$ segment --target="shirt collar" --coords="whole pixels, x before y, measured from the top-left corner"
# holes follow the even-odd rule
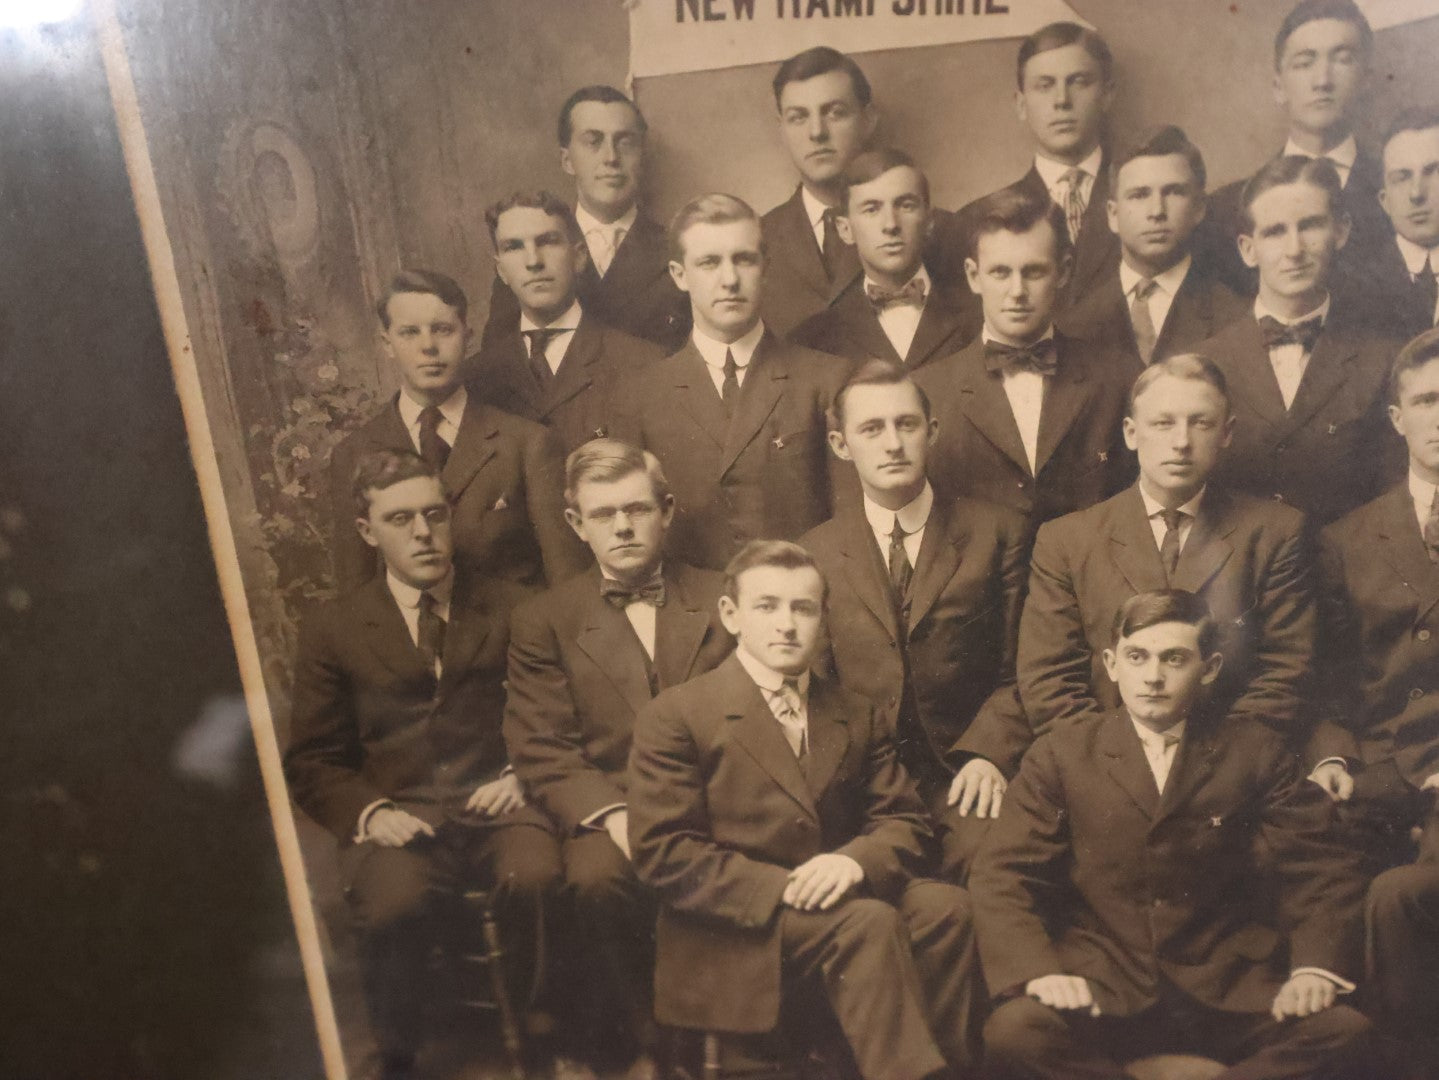
[[[800,191],[802,203],[808,220],[812,228],[818,228],[826,211],[832,209],[813,195],[808,188],[801,185]]]
[[[725,343],[708,336],[696,325],[693,330],[691,338],[706,364],[715,369],[723,369],[726,349],[732,353],[736,366],[742,369],[747,367],[751,361],[755,350],[764,332],[764,321],[759,321],[750,331],[732,343]]]
[[[1161,291],[1172,298],[1182,285],[1192,264],[1192,256],[1186,254],[1178,263],[1152,278]],[[1119,271],[1122,293],[1126,297],[1131,297],[1142,276],[1139,272],[1133,269],[1125,262],[1121,261]]]
[[[1161,513],[1163,508],[1159,502],[1153,499],[1141,483],[1137,485],[1145,508],[1147,518],[1153,518]],[[1204,487],[1191,499],[1177,508],[1182,513],[1187,515],[1193,520],[1197,519],[1199,507],[1205,491]]]
[[[596,231],[612,235],[618,230],[622,230],[627,234],[632,228],[637,217],[638,207],[635,203],[627,212],[614,222],[604,223],[590,213],[581,205],[576,204],[575,217],[582,234],[587,236]]]
[[[997,336],[993,334],[986,320],[982,328],[981,336],[982,342],[998,341]],[[1054,337],[1054,327],[1052,321],[1046,329],[1044,333],[1031,344],[1036,344],[1041,341],[1050,339]]]
[[[922,492],[914,499],[896,512],[880,506],[867,495],[863,495],[864,513],[871,527],[876,533],[888,535],[892,532],[896,517],[906,534],[912,534],[922,529],[926,524],[934,503],[934,492],[927,481]]]
[[[663,568],[662,563],[657,564],[652,574],[648,576],[642,584],[652,581],[662,579],[663,575]],[[603,579],[611,581],[618,581],[619,579],[602,566],[598,566]]]
[[[747,652],[742,644],[733,651],[736,658],[749,676],[761,689],[772,695],[778,693],[782,688],[787,676],[766,666]],[[796,678],[801,697],[807,697],[811,673],[807,670]]]
[[[925,266],[921,263],[919,270],[914,274],[910,281],[920,281],[923,285],[925,298],[932,292],[932,280]],[[866,273],[864,277],[864,284],[867,293],[870,286],[887,290],[889,287],[875,281]]]
[[[572,332],[577,329],[583,314],[580,302],[576,299],[566,311],[559,317],[543,327],[536,323],[527,315],[522,312],[520,318],[520,330],[522,334],[531,331],[542,329],[547,329],[559,332]]]
[[[468,400],[466,388],[461,384],[439,407],[442,417],[458,429]],[[401,418],[408,429],[418,424],[420,414],[425,406],[417,402],[403,390],[399,393],[398,406]]]
[[[1316,308],[1296,318],[1284,318],[1270,311],[1263,303],[1261,298],[1256,297],[1253,310],[1256,320],[1268,316],[1285,325],[1294,325],[1316,317],[1320,318],[1321,322],[1326,321],[1330,309],[1331,299],[1327,294],[1325,300]]]
[[[1396,233],[1395,240],[1406,267],[1411,275],[1416,275],[1422,271],[1426,262],[1429,261],[1432,269],[1439,273],[1439,246],[1432,248],[1425,248],[1406,238]]]
[[[1411,468],[1408,474],[1408,486],[1418,511],[1422,515],[1427,515],[1434,503],[1436,490],[1436,485],[1423,479]]]
[[[454,573],[452,568],[444,579],[437,584],[426,589],[419,589],[402,581],[391,572],[387,571],[386,576],[387,587],[396,601],[402,608],[415,609],[419,607],[421,596],[425,593],[429,593],[441,607],[448,605],[453,591]]]
[[[1353,167],[1357,159],[1357,141],[1352,133],[1342,142],[1323,154],[1313,154],[1298,147],[1291,138],[1286,143],[1283,149],[1283,156],[1298,156],[1312,159],[1323,158],[1344,169],[1348,173]]]
[[[1037,154],[1034,161],[1034,166],[1047,188],[1051,189],[1060,183],[1061,179],[1071,166]],[[1103,146],[1097,146],[1077,167],[1092,179],[1097,178],[1101,166],[1103,155]]]
[[[1187,719],[1181,720],[1163,732],[1156,732],[1140,723],[1131,716],[1130,720],[1142,743],[1149,747],[1160,749],[1170,742],[1178,742],[1182,737],[1187,724]]]

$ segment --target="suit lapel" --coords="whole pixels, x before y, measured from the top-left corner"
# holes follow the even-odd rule
[[[839,513],[841,552],[844,558],[844,576],[860,601],[884,627],[892,639],[897,640],[899,633],[896,613],[886,567],[875,541],[867,518],[859,507],[845,507]]]
[[[1158,358],[1167,355],[1172,343],[1177,340],[1202,341],[1209,337],[1212,317],[1209,291],[1200,280],[1201,275],[1196,264],[1192,262],[1176,294],[1156,339],[1153,357]]]
[[[724,713],[733,726],[733,737],[768,776],[813,819],[819,820],[817,807],[802,769],[777,720],[765,701],[762,692],[732,655],[717,671],[724,671],[726,684],[722,689]]]
[[[1138,736],[1126,712],[1121,708],[1111,713],[1104,719],[1099,744],[1107,773],[1149,819],[1153,819],[1159,807],[1160,796]]]
[[[1256,320],[1251,315],[1237,321],[1231,340],[1234,346],[1232,354],[1234,362],[1228,369],[1234,376],[1235,389],[1262,415],[1272,422],[1282,423],[1287,415],[1284,402]]]
[[[602,330],[589,316],[582,316],[561,364],[543,399],[540,415],[546,418],[557,408],[593,384],[595,376],[593,365],[601,358]]]
[[[1035,475],[1041,472],[1088,402],[1090,394],[1087,372],[1067,340],[1056,335],[1055,347],[1060,357],[1059,368],[1043,395],[1036,453]]]
[[[1103,271],[1108,261],[1109,254],[1118,241],[1114,233],[1108,228],[1106,204],[1108,196],[1108,153],[1102,156],[1098,174],[1091,185],[1090,193],[1081,222],[1079,237],[1076,246],[1074,271],[1067,290],[1069,297],[1081,295],[1093,279]]]
[[[617,295],[625,295],[644,285],[657,276],[656,267],[664,274],[667,260],[663,255],[663,242],[656,246],[654,239],[656,232],[662,233],[657,224],[643,214],[639,214],[621,242],[603,279],[607,288]]]
[[[1185,805],[1194,793],[1210,776],[1218,760],[1221,747],[1217,730],[1209,718],[1196,713],[1189,719],[1166,781],[1163,793],[1159,799],[1155,818],[1157,822]]]
[[[483,380],[494,379],[497,384],[492,393],[487,386],[481,390],[483,397],[521,415],[541,416],[544,406],[542,391],[529,365],[527,346],[522,335],[517,328],[513,333],[503,336],[497,343],[493,361],[485,365],[481,376]]]
[[[1298,428],[1308,421],[1347,381],[1354,353],[1346,336],[1327,328],[1318,337],[1287,416],[1287,426],[1291,429]]]
[[[1212,488],[1203,495],[1196,520],[1178,559],[1173,587],[1196,593],[1200,593],[1231,556],[1233,550],[1228,538],[1233,532],[1236,526],[1230,515],[1232,504],[1224,492]]]
[[[922,365],[961,328],[962,316],[947,296],[935,296],[943,290],[937,287],[932,290],[923,310],[907,355],[902,359],[906,367],[913,369]]]
[[[407,679],[421,679],[428,674],[422,657],[411,636],[404,618],[386,583],[385,573],[379,573],[364,586],[360,595],[360,618],[363,623],[367,645],[384,666]]]
[[[680,402],[702,431],[706,433],[718,447],[724,447],[729,428],[729,419],[725,412],[723,402],[715,388],[704,360],[691,339],[669,363],[669,374],[677,391]]]
[[[819,246],[816,242],[801,195],[802,184],[784,205],[781,220],[783,224],[782,235],[785,241],[780,245],[774,245],[774,250],[784,250],[792,256],[792,269],[814,292],[832,300],[837,293],[827,276]],[[842,288],[848,282],[840,282],[837,287]]]
[[[651,700],[647,659],[644,649],[624,613],[602,598],[600,591],[599,570],[589,572],[594,588],[586,591],[581,627],[576,637],[576,644],[607,677],[636,713]]]
[[[968,525],[954,515],[954,505],[936,500],[925,528],[910,590],[908,626],[912,628],[919,625],[959,568],[969,537]]]
[[[780,399],[787,385],[788,373],[773,355],[779,347],[778,343],[767,330],[756,347],[736,403],[734,414],[729,423],[719,470],[721,476],[727,471],[760,430]]]
[[[441,475],[451,501],[455,503],[477,473],[496,453],[493,441],[498,435],[498,428],[477,395],[472,394],[467,401],[456,440],[443,469]]]
[[[836,307],[846,328],[850,332],[854,346],[869,356],[889,359],[897,363],[904,363],[905,359],[899,355],[880,324],[877,313],[865,292],[861,277],[837,299]]]
[[[667,593],[666,604],[658,610],[656,618],[656,654],[654,665],[662,688],[678,685],[691,677],[695,660],[710,622],[711,613],[701,608],[697,600],[685,591],[682,580],[667,566],[664,575]]]
[[[1137,484],[1131,487],[1119,497],[1110,517],[1109,536],[1109,550],[1111,559],[1133,591],[1137,593],[1166,588],[1168,583]]]
[[[446,688],[471,666],[472,661],[491,633],[491,624],[479,599],[471,591],[474,586],[466,578],[457,580],[450,608],[450,617],[446,627],[441,669],[441,689]]]
[[[990,374],[985,367],[982,342],[977,339],[957,358],[963,366],[963,382],[960,389],[960,406],[969,420],[984,437],[1014,462],[1023,473],[1030,475],[1030,466],[1013,412],[999,376]]]
[[[1380,554],[1406,586],[1416,594],[1415,622],[1421,622],[1439,601],[1439,566],[1429,560],[1415,512],[1414,504],[1406,479],[1387,494],[1380,535]]]
[[[849,733],[842,706],[836,701],[831,684],[817,677],[811,677],[807,710],[808,738],[808,754],[803,770],[809,792],[817,804],[833,779],[848,749]]]

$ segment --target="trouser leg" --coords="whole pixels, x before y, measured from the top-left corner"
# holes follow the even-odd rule
[[[915,964],[921,981],[929,1026],[948,1064],[965,1071],[977,1067],[981,1054],[980,1036],[987,1006],[967,892],[958,887],[937,881],[910,882],[899,904]]]

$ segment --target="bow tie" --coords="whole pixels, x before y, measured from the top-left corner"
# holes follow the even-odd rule
[[[1260,318],[1258,322],[1265,348],[1269,350],[1286,345],[1297,344],[1306,352],[1311,351],[1322,329],[1324,319],[1319,315],[1298,323],[1286,324],[1271,316],[1266,315]]]
[[[872,282],[865,282],[865,291],[870,301],[877,311],[882,311],[894,306],[902,305],[922,307],[926,297],[925,282],[919,278],[913,278],[899,289],[890,289]]]
[[[603,577],[601,583],[601,594],[607,602],[617,608],[622,609],[633,603],[641,602],[648,603],[657,608],[665,604],[665,589],[663,577],[657,576],[642,585],[632,588],[616,580]]]
[[[1006,370],[1017,371],[1030,371],[1043,375],[1053,376],[1057,371],[1057,354],[1053,338],[1045,338],[1028,346],[1018,347],[995,341],[985,341],[984,348],[987,370],[993,373],[1000,373]]]

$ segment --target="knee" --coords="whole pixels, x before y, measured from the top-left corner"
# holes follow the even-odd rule
[[[501,859],[495,866],[495,885],[497,893],[518,902],[537,902],[556,891],[564,878],[558,855],[540,848]]]
[[[424,918],[429,912],[428,882],[414,875],[398,874],[389,878],[359,880],[346,891],[355,928],[362,934],[382,934],[411,926]]]
[[[917,943],[945,936],[967,936],[971,925],[971,908],[967,892],[963,888],[938,881],[927,880],[911,883],[904,893],[901,909],[910,938]]]
[[[1340,1004],[1304,1019],[1308,1041],[1327,1047],[1335,1054],[1343,1058],[1357,1060],[1368,1058],[1374,1034],[1372,1023],[1367,1017],[1351,1006]]]
[[[1050,1008],[1027,997],[1018,997],[1002,1005],[993,1012],[985,1023],[983,1033],[986,1061],[990,1066],[1009,1067],[1030,1062],[1038,1056],[1041,1048],[1051,1041],[1056,1025],[1063,1025],[1063,1020]]]
[[[872,898],[859,898],[848,901],[843,908],[843,923],[854,936],[867,939],[884,935],[894,936],[901,934],[901,914],[895,907],[883,901]]]
[[[1426,894],[1432,896],[1435,892],[1434,875],[1415,865],[1406,865],[1387,870],[1376,877],[1371,884],[1366,899],[1366,913],[1372,923],[1376,915],[1385,919],[1403,915],[1417,910]]]
[[[640,887],[629,864],[616,849],[614,858],[588,859],[571,863],[566,872],[568,888],[577,906],[583,911],[605,911],[631,903]]]

